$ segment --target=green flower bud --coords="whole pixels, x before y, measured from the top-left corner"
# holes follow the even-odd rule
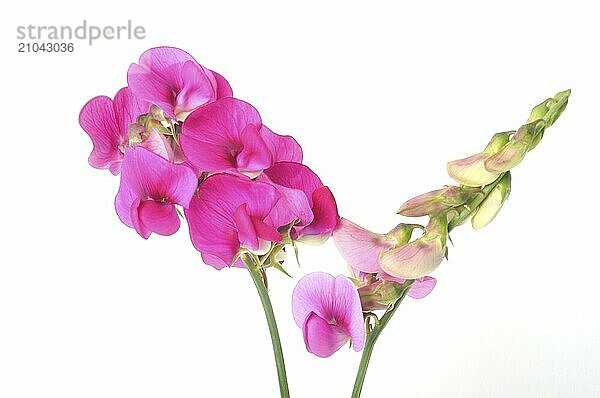
[[[428,215],[434,215],[458,206],[462,205],[467,202],[478,189],[468,187],[448,186],[444,188],[426,193],[413,198],[402,204],[397,213],[409,217],[416,217]]]

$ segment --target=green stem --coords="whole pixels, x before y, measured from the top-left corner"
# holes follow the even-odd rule
[[[388,323],[407,294],[410,287],[409,284],[404,290],[395,303],[388,308],[380,320],[368,334],[366,340],[352,393],[352,398],[359,398],[361,394],[366,374],[370,360],[375,344],[381,333]]]
[[[246,266],[251,276],[260,298],[268,325],[272,343],[278,377],[280,393],[281,398],[290,398],[283,354],[278,330],[272,306],[265,283],[259,265],[259,261],[250,254],[243,254],[242,259]]]

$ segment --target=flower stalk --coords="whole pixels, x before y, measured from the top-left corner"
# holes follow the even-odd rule
[[[242,259],[247,268],[256,288],[264,310],[270,334],[277,371],[280,394],[281,398],[289,398],[289,390],[282,347],[275,317],[264,278],[263,273],[258,260],[255,255],[248,253],[242,254]]]
[[[359,398],[361,394],[367,370],[374,347],[380,335],[398,308],[401,303],[408,293],[412,281],[408,281],[404,284],[404,288],[398,299],[387,309],[383,315],[368,332],[356,377],[351,398]],[[373,313],[369,316],[375,316]]]
[[[485,226],[494,218],[510,192],[510,170],[522,161],[526,153],[534,148],[540,141],[546,128],[551,126],[565,109],[570,94],[570,90],[559,93],[534,107],[528,120],[518,131],[496,134],[482,153],[448,163],[448,171],[451,177],[461,183],[459,190],[469,187],[478,188],[470,194],[470,198],[456,203],[457,207],[449,207],[443,214],[446,219],[447,233],[464,223],[470,217],[476,217],[478,211],[495,191],[499,190],[500,198],[487,209],[488,213],[482,216],[483,220],[472,220],[475,229]],[[371,317],[376,316],[370,313],[366,314],[367,335],[352,394],[352,398],[360,397],[370,358],[376,342],[385,327],[397,310],[414,281],[409,279],[402,285],[404,289],[396,301],[388,307],[380,320],[371,325]],[[430,213],[430,218],[442,209],[436,201],[448,193],[451,188],[430,192],[412,199],[401,207],[400,212],[408,216],[421,216]]]

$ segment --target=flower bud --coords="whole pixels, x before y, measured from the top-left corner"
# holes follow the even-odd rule
[[[536,136],[543,134],[545,123],[542,119],[521,126],[518,130],[505,145],[492,155],[485,161],[484,166],[490,172],[502,173],[516,167],[524,158]]]
[[[360,298],[363,311],[385,310],[392,304],[397,301],[407,287],[402,284],[395,282],[382,279],[375,279],[374,281],[358,288],[358,291]]]
[[[509,140],[510,136],[514,132],[503,132],[495,134],[482,152],[469,157],[449,162],[447,165],[448,174],[455,180],[461,184],[466,186],[475,187],[486,185],[492,182],[498,177],[499,173],[486,169],[485,163],[488,158],[498,152]]]
[[[423,236],[405,245],[387,250],[382,252],[380,256],[381,268],[388,274],[396,278],[413,279],[426,276],[439,266],[446,254],[447,249],[446,242],[448,234],[447,227],[447,220],[445,215],[431,217],[430,221],[426,228]]]
[[[453,186],[447,186],[447,187],[420,195],[409,200],[400,206],[398,214],[411,217],[415,217],[438,214],[449,209],[462,205],[467,202],[472,195],[476,191],[472,188]]]
[[[481,203],[471,219],[471,224],[474,229],[479,229],[490,223],[498,213],[509,196],[511,188],[511,177],[510,172],[507,172],[497,184],[490,192],[484,201]]]
[[[567,90],[562,92],[557,93],[553,98],[549,98],[533,108],[528,121],[529,122],[535,121],[541,119],[546,123],[546,127],[551,127],[564,110],[567,105],[571,90]]]

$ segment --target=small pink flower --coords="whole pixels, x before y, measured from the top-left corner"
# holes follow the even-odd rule
[[[216,174],[209,177],[200,185],[197,196],[192,199],[189,208],[184,211],[188,221],[191,239],[194,246],[200,252],[205,263],[219,269],[230,266],[243,266],[237,256],[242,247],[254,251],[260,251],[271,242],[277,242],[281,241],[281,236],[275,227],[265,222],[267,216],[279,199],[280,195],[274,187],[268,184],[254,181],[244,176],[237,176],[225,174]]]
[[[188,167],[182,164],[174,164],[145,148],[139,146],[134,148],[128,148],[125,153],[119,190],[115,200],[115,205],[117,213],[122,222],[135,230],[146,240],[152,232],[162,235],[171,235],[179,229],[180,220],[174,205],[178,204],[186,209],[197,187],[197,178],[194,172]]]
[[[99,169],[108,169],[116,176],[120,171],[124,152],[129,140],[128,129],[130,124],[136,122],[139,115],[147,113],[149,108],[150,104],[134,97],[129,88],[122,88],[116,94],[113,100],[106,96],[99,96],[92,99],[83,106],[79,116],[79,123],[93,141],[93,149],[89,157],[89,164],[93,167]]]
[[[358,352],[363,349],[366,337],[363,315],[359,295],[353,283],[347,278],[341,275],[336,277],[322,272],[315,272],[302,277],[293,291],[292,300],[292,309],[295,322],[302,330],[305,343],[307,350],[319,357],[325,358],[330,356],[340,349],[343,345],[350,341],[354,350]]]
[[[298,220],[292,229],[292,238],[296,240],[315,242],[324,240],[329,237],[336,226],[339,218],[335,199],[328,187],[323,185],[320,179],[311,169],[304,165],[292,162],[278,162],[264,172],[257,180],[273,184],[281,194],[281,198],[267,219],[274,225],[282,226]]]
[[[156,47],[148,50],[141,55],[138,64],[131,64],[128,73],[128,85],[136,96],[160,107],[169,118],[183,120],[189,113],[200,106],[220,98],[232,96],[232,91],[227,81],[220,75],[202,66],[189,54],[181,49],[170,47]]]
[[[208,172],[225,172],[235,174],[243,174],[254,177],[277,162],[284,161],[302,162],[302,150],[298,143],[290,136],[283,136],[276,134],[263,125],[258,111],[251,105],[243,101],[232,98],[224,98],[205,106],[189,115],[184,124],[180,140],[183,151],[188,160],[199,169]]]

